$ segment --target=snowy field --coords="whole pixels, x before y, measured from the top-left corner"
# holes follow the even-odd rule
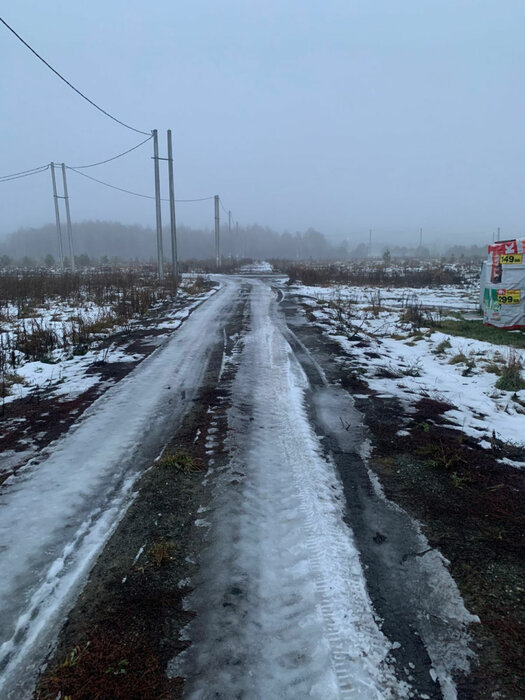
[[[501,371],[509,361],[525,362],[525,351],[444,332],[432,326],[440,321],[479,318],[479,289],[477,283],[468,287],[444,286],[440,288],[369,288],[341,285],[326,287],[295,285],[291,289],[304,299],[309,319],[319,325],[339,343],[342,349],[359,368],[359,376],[379,395],[398,398],[407,410],[423,396],[448,403],[453,407],[444,414],[459,430],[482,441],[481,445],[489,449],[494,438],[510,444],[523,443],[523,423],[525,411],[525,391],[504,391],[495,386]],[[518,467],[524,465],[520,462],[504,461]]]
[[[86,373],[96,363],[136,362],[143,358],[144,354],[128,352],[119,344],[111,341],[111,337],[123,333],[131,334],[141,328],[144,319],[139,313],[124,321],[116,315],[114,305],[98,304],[88,297],[76,304],[55,298],[31,309],[30,317],[20,317],[17,305],[10,303],[2,308],[0,317],[1,395],[4,404],[23,398],[34,392],[43,393],[47,396],[72,397],[83,393],[100,381],[98,374]],[[190,315],[194,308],[216,291],[215,289],[197,294],[192,293],[193,277],[186,276],[174,303],[164,313],[164,321],[155,328],[165,332],[157,337],[159,342],[179,326]],[[38,336],[48,335],[50,349],[39,359],[33,359],[31,355]],[[163,301],[153,304],[149,311],[153,314],[161,309]]]

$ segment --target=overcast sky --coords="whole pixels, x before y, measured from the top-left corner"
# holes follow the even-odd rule
[[[161,155],[165,155],[165,129],[173,129],[176,197],[189,198],[220,194],[225,206],[241,224],[255,222],[291,232],[312,226],[326,234],[365,240],[371,227],[382,238],[403,233],[417,241],[420,226],[429,241],[438,238],[485,243],[499,225],[506,237],[525,234],[525,140],[525,2],[521,0],[234,0],[163,0],[19,1],[6,4],[1,15],[42,56],[101,107],[141,131],[160,130]],[[53,161],[74,166],[102,160],[136,144],[144,137],[112,122],[79,97],[38,61],[7,29],[0,24],[1,176]],[[100,219],[154,225],[154,202],[120,193],[69,173],[69,187],[73,220]],[[1,233],[54,221],[50,174],[46,173],[0,185]],[[154,194],[151,142],[123,159],[85,172],[132,191]],[[213,202],[177,205],[177,219],[187,225],[213,226]],[[167,173],[163,163],[163,194],[167,195]]]

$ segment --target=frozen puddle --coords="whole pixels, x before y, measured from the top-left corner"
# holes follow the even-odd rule
[[[397,681],[388,662],[391,646],[376,624],[351,531],[342,520],[344,498],[334,465],[323,456],[318,441],[308,421],[304,406],[306,377],[270,311],[272,292],[266,285],[254,283],[251,304],[251,327],[244,340],[239,369],[232,388],[232,408],[229,414],[230,467],[221,476],[207,517],[210,521],[209,542],[201,560],[200,575],[187,606],[198,613],[185,632],[193,645],[171,663],[170,673],[187,677],[186,696],[193,699],[218,698],[317,698],[327,700],[338,698],[403,698],[408,688]],[[243,472],[244,478],[232,485],[232,472]]]

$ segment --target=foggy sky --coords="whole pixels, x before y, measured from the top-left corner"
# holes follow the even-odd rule
[[[189,198],[220,194],[225,206],[241,224],[257,223],[292,232],[310,227],[353,241],[367,239],[369,227],[382,239],[417,240],[422,226],[426,239],[484,243],[500,225],[503,236],[524,235],[525,69],[525,3],[521,0],[268,0],[264,2],[195,0],[190,3],[175,0],[91,2],[17,0],[4,8],[1,16],[58,70],[100,106],[141,131],[160,130],[161,155],[165,155],[165,129],[173,129],[176,197]],[[108,158],[145,138],[110,121],[65,86],[1,25],[0,176],[54,161],[76,166]],[[154,202],[112,191],[70,172],[69,185],[73,220],[101,219],[154,226]],[[46,173],[0,185],[0,233],[54,221],[50,174]],[[151,142],[126,158],[85,172],[133,191],[154,194]],[[177,205],[177,221],[192,226],[213,226],[213,202]],[[163,171],[163,195],[167,195],[167,173]]]

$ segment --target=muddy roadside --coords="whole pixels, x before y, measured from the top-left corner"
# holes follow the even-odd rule
[[[503,447],[495,442],[491,451],[481,448],[476,440],[468,437],[448,422],[444,413],[451,407],[425,396],[414,397],[414,404],[409,410],[393,398],[379,396],[370,390],[363,378],[364,373],[356,358],[348,355],[316,325],[298,323],[292,327],[314,357],[325,357],[322,365],[331,383],[338,383],[354,396],[355,406],[361,413],[372,444],[367,466],[378,476],[387,499],[400,506],[419,522],[431,548],[439,550],[450,563],[449,569],[470,612],[479,617],[481,622],[470,627],[476,657],[469,674],[455,678],[460,698],[516,698],[525,696],[524,666],[525,606],[523,585],[525,570],[525,512],[523,508],[525,472],[496,461],[503,455]],[[287,314],[292,317],[301,300],[295,299]]]
[[[169,661],[188,646],[183,630],[194,614],[184,606],[184,598],[191,591],[192,581],[198,566],[198,553],[206,536],[201,514],[210,500],[216,474],[228,458],[222,443],[227,431],[227,412],[230,405],[230,388],[235,369],[224,364],[224,356],[231,352],[233,341],[245,322],[246,296],[242,294],[227,327],[224,337],[211,354],[198,396],[160,457],[136,483],[134,500],[91,571],[88,582],[66,619],[56,647],[50,654],[33,696],[37,700],[48,700],[69,697],[73,700],[117,700],[181,698],[184,684],[183,678],[168,678],[166,670]]]

